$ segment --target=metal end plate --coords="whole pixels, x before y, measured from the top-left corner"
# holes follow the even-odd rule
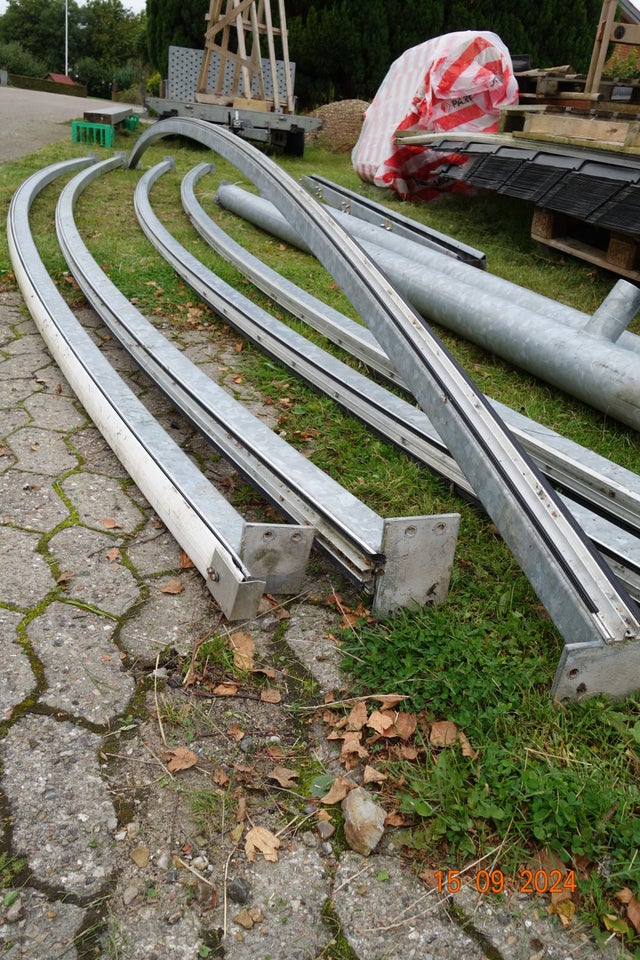
[[[447,598],[458,534],[460,514],[439,515],[388,519],[384,521],[382,552],[385,557],[384,569],[377,575],[374,596],[373,610],[383,615],[401,607],[443,602]]]
[[[298,593],[302,588],[307,564],[314,538],[315,528],[309,526],[277,524],[245,523],[240,552],[241,559],[253,575],[265,581],[267,591],[276,594],[289,594]]]
[[[216,550],[213,555],[207,578],[207,586],[226,618],[231,621],[247,619],[251,619],[257,615],[259,603],[266,587],[265,581],[257,579],[244,579],[236,566],[231,564],[222,552]]]
[[[552,687],[552,694],[557,701],[578,701],[585,700],[600,694],[605,694],[616,699],[629,697],[640,690],[640,641],[633,640],[626,643],[606,644],[578,644],[565,647],[561,656]]]

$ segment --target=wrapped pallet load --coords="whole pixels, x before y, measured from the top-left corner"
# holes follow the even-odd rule
[[[396,140],[396,132],[413,128],[421,132],[446,133],[452,132],[492,133],[497,131],[500,108],[518,101],[518,87],[508,49],[495,33],[464,31],[439,36],[409,49],[394,62],[366,112],[361,133],[352,153],[353,168],[362,180],[393,189],[404,199],[418,200],[433,199],[444,190],[469,189],[445,172],[467,161],[462,156],[434,151],[423,145],[404,145]]]

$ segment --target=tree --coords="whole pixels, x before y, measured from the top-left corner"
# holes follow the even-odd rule
[[[6,12],[0,19],[0,40],[4,43],[18,43],[36,59],[46,64],[46,71],[63,72],[65,63],[65,0],[9,0]],[[81,51],[81,32],[79,28],[79,8],[76,0],[68,0],[68,50],[70,63]]]
[[[170,45],[183,46],[198,49],[204,49],[204,38],[207,25],[205,17],[209,9],[209,0],[147,0],[147,51],[149,60],[154,69],[158,70],[166,78],[168,65],[168,50]]]
[[[121,0],[88,0],[87,4],[82,8],[83,50],[84,57],[92,58],[107,70],[113,70],[138,57],[140,53],[141,40],[145,27],[145,18],[143,14],[134,14],[124,8]]]

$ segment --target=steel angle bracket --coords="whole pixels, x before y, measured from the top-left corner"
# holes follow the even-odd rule
[[[381,614],[386,614],[400,608],[442,603],[447,597],[456,548],[460,518],[457,513],[427,516],[394,518],[384,520],[382,548],[386,561],[376,577],[374,608]]]
[[[640,610],[584,536],[552,488],[445,347],[352,237],[337,225],[329,213],[275,163],[222,128],[215,128],[201,121],[172,118],[153,125],[140,136],[130,154],[129,165],[133,169],[148,146],[165,136],[179,134],[209,147],[237,167],[283,213],[343,289],[399,372],[460,466],[568,645],[640,641]],[[640,689],[640,656],[634,672],[634,686]]]
[[[632,695],[638,691],[638,666],[640,658],[640,650],[637,640],[610,644],[603,643],[569,644],[564,647],[556,672],[552,689],[554,697],[557,701],[586,699],[603,693],[621,699]]]
[[[311,526],[290,524],[272,524],[245,522],[242,532],[240,548],[240,554],[244,562],[254,575],[266,581],[268,592],[276,594],[295,594],[300,592],[304,583],[305,571],[315,534],[315,528]]]
[[[228,620],[233,621],[251,619],[256,616],[260,600],[265,591],[266,581],[251,577],[239,579],[237,565],[233,563],[233,559],[224,549],[216,548],[213,552],[210,565],[207,570],[206,585]]]

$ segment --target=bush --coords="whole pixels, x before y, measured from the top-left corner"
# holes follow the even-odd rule
[[[111,99],[112,82],[111,71],[102,66],[98,61],[90,57],[84,57],[78,61],[74,73],[75,79],[86,86],[89,96],[99,97],[106,99]]]
[[[156,72],[146,80],[146,94],[150,96],[157,97],[160,91],[160,86],[162,82],[162,78],[159,72]]]
[[[15,41],[7,43],[0,43],[0,65],[9,73],[32,77],[44,77],[47,72],[46,62],[39,60],[28,51],[19,43]]]

